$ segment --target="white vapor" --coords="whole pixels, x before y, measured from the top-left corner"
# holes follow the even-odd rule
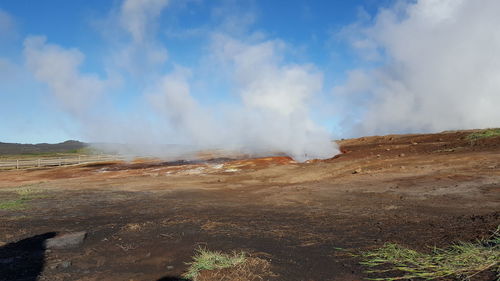
[[[218,66],[224,67],[228,73],[233,73],[230,79],[235,85],[235,93],[240,99],[242,103],[232,105],[228,108],[206,107],[199,103],[191,94],[189,83],[190,72],[186,69],[178,68],[161,78],[157,85],[150,90],[147,95],[154,106],[188,143],[200,148],[225,148],[255,155],[266,155],[278,153],[284,153],[299,161],[329,158],[339,153],[337,146],[331,140],[331,136],[311,120],[309,116],[310,103],[314,97],[322,88],[322,75],[311,66],[284,64],[279,54],[283,51],[284,43],[280,41],[264,41],[251,44],[217,33],[213,38],[212,54]],[[214,112],[220,113],[218,118]]]
[[[133,75],[137,75],[143,72],[147,72],[151,67],[164,64],[168,58],[168,54],[167,49],[156,41],[154,37],[157,28],[156,23],[161,13],[169,4],[169,0],[125,0],[121,5],[118,16],[115,20],[119,22],[119,26],[128,34],[130,38],[124,46],[116,47],[113,49],[115,61],[118,67],[122,68]]]
[[[146,96],[151,104],[157,111],[167,122],[166,124],[173,128],[177,134],[177,138],[182,140],[184,144],[193,145],[199,148],[212,148],[220,143],[220,134],[216,132],[214,126],[215,122],[211,117],[191,94],[191,88],[188,80],[191,74],[188,69],[178,67],[171,73],[167,74],[160,78],[156,85],[151,89],[146,91]]]
[[[228,64],[239,95],[243,103],[243,108],[235,118],[238,122],[235,126],[244,125],[244,130],[239,132],[236,136],[243,136],[245,140],[236,140],[251,147],[255,150],[264,152],[279,151],[286,153],[301,161],[313,158],[328,158],[339,153],[336,145],[331,142],[331,136],[310,119],[310,111],[312,99],[322,90],[323,81],[322,74],[311,65],[285,64],[280,54],[284,53],[285,44],[281,41],[275,40],[262,41],[254,43],[247,43],[217,33],[214,37],[213,52],[224,63]]]
[[[477,1],[473,0],[422,0],[418,1],[397,2],[393,7],[380,10],[372,22],[355,24],[346,28],[341,32],[364,57],[373,60],[374,67],[357,69],[349,72],[346,83],[335,87],[333,92],[346,121],[344,127],[354,127],[353,134],[358,135],[395,132],[435,131],[453,129],[495,127],[500,124],[500,48],[499,15],[500,1],[494,0]],[[362,117],[355,121],[355,115],[361,112]],[[356,112],[350,116],[348,110]]]
[[[211,61],[218,70],[212,74],[234,86],[231,91],[237,102],[203,103],[192,91],[192,83],[196,76],[196,69],[190,69],[169,61],[174,69],[166,72],[167,50],[155,37],[156,26],[162,10],[168,6],[168,0],[124,0],[117,14],[111,14],[111,19],[128,38],[114,45],[112,60],[105,66],[108,73],[123,75],[122,81],[130,78],[140,80],[136,94],[136,103],[127,117],[111,108],[105,110],[101,104],[97,111],[90,106],[106,99],[108,91],[113,92],[111,80],[78,71],[85,56],[77,49],[66,49],[56,45],[47,43],[44,37],[28,37],[25,41],[24,53],[28,67],[39,81],[47,84],[53,95],[65,109],[80,121],[83,133],[92,141],[121,142],[129,145],[120,147],[130,152],[170,157],[180,156],[189,150],[222,149],[254,155],[286,154],[299,161],[330,158],[339,153],[337,145],[332,142],[331,135],[313,121],[311,117],[311,105],[317,95],[323,91],[323,74],[312,65],[286,63],[284,57],[289,47],[284,41],[265,39],[261,36],[245,35],[245,27],[238,28],[239,38],[228,35],[229,31],[223,33],[215,32],[209,34],[211,44],[201,61]],[[175,143],[183,146],[160,146]],[[220,94],[208,92],[204,96]]]

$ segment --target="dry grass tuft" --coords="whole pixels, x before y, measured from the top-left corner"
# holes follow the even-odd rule
[[[273,275],[270,269],[270,263],[266,260],[252,257],[248,257],[244,262],[235,266],[227,268],[214,270],[205,270],[200,272],[196,280],[197,281],[211,281],[215,280],[222,281],[262,281],[266,280]]]
[[[216,251],[210,251],[201,247],[193,258],[193,262],[189,263],[188,271],[183,276],[184,278],[195,281],[211,281],[215,280],[222,281],[262,281],[273,275],[270,269],[270,265],[268,261],[254,257],[249,257],[245,252],[235,252],[228,254]]]
[[[452,277],[461,280],[468,280],[480,273],[488,270],[496,272],[500,281],[500,226],[498,226],[492,237],[488,240],[480,241],[476,243],[462,243],[456,244],[444,249],[435,248],[430,254],[422,253],[394,244],[386,244],[381,248],[360,254],[363,260],[361,264],[368,267],[374,268],[367,273],[381,273],[395,276],[393,277],[373,278],[369,280],[383,280],[387,281],[398,280],[409,280],[413,279],[426,280],[433,280]],[[382,265],[386,269],[379,269]]]
[[[128,231],[134,232],[139,231],[141,231],[144,226],[143,224],[135,223],[128,223],[130,224],[126,224],[122,229]]]

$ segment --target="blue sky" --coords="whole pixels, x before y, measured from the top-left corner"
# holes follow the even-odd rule
[[[406,1],[351,0],[347,1],[170,0],[72,0],[31,1],[27,0],[0,0],[0,141],[33,143],[65,140],[143,142],[148,138],[160,143],[211,143],[216,146],[241,144],[241,139],[252,139],[254,143],[262,142],[268,133],[279,131],[273,138],[287,140],[293,137],[309,144],[328,135],[329,139],[368,134],[432,131],[447,129],[495,126],[500,121],[496,110],[487,106],[498,101],[494,90],[497,84],[498,61],[490,59],[484,75],[475,75],[483,44],[474,43],[485,39],[495,55],[499,40],[493,35],[496,21],[489,11],[498,7],[497,1],[490,0],[481,6],[469,0],[458,1],[436,0]],[[481,102],[464,93],[445,111],[433,107],[433,100],[446,101],[463,87],[480,94]],[[455,63],[476,71],[469,73],[448,73]],[[462,49],[455,47],[469,37],[478,37]],[[468,81],[441,84],[455,76]],[[486,81],[490,87],[469,86]],[[467,110],[463,104],[476,103]],[[446,58],[453,54],[458,62]],[[471,107],[477,114],[468,116]]]

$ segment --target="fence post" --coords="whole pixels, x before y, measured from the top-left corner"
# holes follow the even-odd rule
[[[78,155],[78,164],[82,163],[81,162],[81,155]]]
[[[19,160],[16,160],[16,169],[19,169]]]
[[[38,159],[37,162],[38,162],[37,165],[39,168],[41,165],[41,159]]]
[[[60,156],[59,161],[59,166],[63,165],[62,164],[62,160]]]

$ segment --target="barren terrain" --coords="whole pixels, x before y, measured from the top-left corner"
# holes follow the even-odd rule
[[[457,241],[470,241],[485,237],[500,224],[500,136],[472,141],[467,139],[468,131],[420,135],[399,135],[353,139],[339,141],[343,154],[327,160],[298,163],[287,157],[274,157],[238,160],[216,159],[200,162],[181,162],[140,161],[132,163],[114,163],[22,170],[0,171],[0,201],[17,200],[21,189],[31,197],[18,207],[0,210],[0,280],[57,280],[177,280],[185,270],[196,248],[200,246],[221,251],[243,250],[268,261],[275,276],[270,279],[292,281],[361,280],[370,277],[359,264],[359,260],[348,253],[380,247],[388,241],[426,252],[430,246],[446,246]],[[45,250],[38,244],[54,233],[67,233],[86,230],[87,238],[77,248]],[[492,280],[493,275],[486,273],[477,276],[477,280]]]

